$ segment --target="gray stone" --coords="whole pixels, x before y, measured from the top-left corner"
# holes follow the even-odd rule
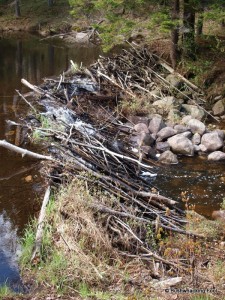
[[[182,120],[182,124],[188,125],[186,124],[192,119],[194,118],[190,115],[187,115],[183,117]]]
[[[216,129],[215,132],[217,132],[220,138],[223,139],[224,139],[225,135],[224,131],[219,129]]]
[[[162,128],[166,127],[166,126],[161,116],[159,115],[153,115],[152,120],[150,122],[149,127],[149,131],[154,134],[157,134]]]
[[[207,152],[207,149],[205,145],[201,144],[199,146],[199,151],[203,152]]]
[[[178,133],[182,133],[190,130],[189,129],[188,127],[184,125],[178,124],[179,125],[175,125],[174,128],[177,132]]]
[[[183,132],[176,135],[177,136],[184,137],[188,138],[188,139],[192,137],[192,133],[189,131],[185,131],[187,132]]]
[[[179,110],[175,108],[171,108],[169,111],[167,118],[168,121],[174,123],[172,124],[180,122],[181,116],[181,114]]]
[[[216,161],[225,160],[225,153],[221,151],[217,151],[210,153],[208,156],[208,160]]]
[[[216,102],[212,108],[213,114],[216,116],[220,116],[224,114],[225,112],[225,108],[224,101],[222,100],[220,100]]]
[[[141,146],[151,146],[155,143],[155,139],[148,133],[142,132],[136,135],[133,135],[130,137],[130,141],[134,144],[135,144],[140,147]]]
[[[166,78],[166,79],[172,86],[176,88],[180,88],[182,84],[181,78],[180,80],[176,75],[172,74],[169,74]]]
[[[78,43],[87,43],[89,42],[89,38],[90,38],[89,34],[84,32],[79,32],[76,34],[75,41]]]
[[[146,132],[144,133],[149,133],[149,130],[146,124],[142,123],[137,123],[139,124],[134,125],[134,129],[137,133]]]
[[[155,159],[156,157],[156,150],[149,146],[142,146],[141,149],[145,155],[149,158]]]
[[[161,163],[166,164],[177,164],[178,162],[177,155],[176,155],[169,150],[168,150],[164,152],[160,155],[159,160]]]
[[[200,121],[196,119],[191,119],[187,124],[193,134],[198,133],[201,135],[203,135],[205,132],[206,128],[205,124]]]
[[[202,136],[201,143],[203,145],[206,147],[206,151],[210,152],[215,151],[223,147],[224,143],[222,138],[219,135],[217,131],[212,131],[214,132],[207,133]]]
[[[181,134],[178,134],[168,139],[167,141],[169,144],[173,152],[180,154],[182,154],[188,156],[193,156],[194,154],[194,146],[190,140],[186,137]]]
[[[158,138],[160,139],[159,141],[165,140],[166,139],[176,134],[177,133],[176,130],[172,129],[174,128],[168,127],[164,127],[166,128],[162,128],[157,134]]]
[[[194,143],[194,152],[200,152],[201,150],[199,145],[195,145]]]
[[[168,150],[170,150],[170,144],[169,146],[168,142],[157,142],[156,145],[156,150],[158,150],[160,152],[164,152]]]
[[[201,135],[199,133],[195,133],[192,138],[192,143],[195,145],[199,145],[201,142]]]
[[[204,110],[195,105],[183,104],[182,103],[182,108],[189,114],[193,117],[191,118],[199,119],[197,120],[202,120],[204,118],[205,114]]]
[[[134,124],[143,123],[147,125],[148,127],[149,125],[150,119],[148,117],[134,116],[129,116],[127,119],[132,123]]]
[[[172,96],[169,96],[165,97],[160,100],[156,100],[153,104],[153,106],[157,108],[157,112],[161,114],[166,114],[164,113],[168,114],[171,108],[173,108],[173,104],[175,103],[175,98]]]

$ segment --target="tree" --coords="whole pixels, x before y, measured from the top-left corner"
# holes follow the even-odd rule
[[[49,7],[53,6],[54,2],[54,0],[48,0],[48,5]]]
[[[20,17],[21,16],[20,5],[19,0],[15,0],[15,13],[16,17]]]
[[[175,0],[173,1],[171,17],[172,21],[174,21],[173,27],[171,30],[171,45],[170,54],[171,62],[174,69],[176,66],[179,55],[179,49],[178,45],[179,39],[179,22],[180,6],[180,2],[179,0]]]

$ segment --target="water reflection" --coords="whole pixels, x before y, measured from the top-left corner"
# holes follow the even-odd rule
[[[66,47],[60,42],[55,42],[48,40],[40,42],[38,37],[25,35],[18,38],[14,36],[10,38],[4,37],[0,39],[0,139],[5,139],[14,144],[39,152],[42,149],[35,149],[23,139],[23,128],[12,125],[5,120],[11,120],[17,122],[26,115],[28,108],[15,92],[16,89],[26,92],[26,88],[21,85],[21,78],[25,78],[30,82],[34,84],[38,84],[42,82],[42,78],[59,74],[68,69],[70,59],[79,64],[82,62],[85,66],[91,63],[99,56],[100,52],[99,48],[72,47]],[[14,258],[15,249],[11,251],[12,243],[16,243],[17,239],[17,234],[20,235],[25,225],[38,209],[40,198],[42,195],[42,186],[38,171],[38,166],[36,161],[29,158],[24,158],[3,148],[0,148],[0,250],[0,285],[7,277],[9,282],[14,282],[16,277],[18,280],[18,272]]]
[[[17,260],[20,250],[18,240],[17,229],[13,225],[11,221],[7,216],[4,211],[0,216],[0,271],[1,269],[0,276],[0,285],[7,283],[15,290],[17,290],[22,286],[20,278],[17,264]]]

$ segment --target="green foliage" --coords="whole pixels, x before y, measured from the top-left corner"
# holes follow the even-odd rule
[[[6,296],[12,296],[13,293],[12,292],[9,287],[5,284],[6,285],[1,286],[0,289],[0,299],[5,299]]]

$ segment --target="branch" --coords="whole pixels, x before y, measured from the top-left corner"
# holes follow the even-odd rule
[[[46,160],[50,160],[55,161],[55,159],[50,156],[47,156],[43,155],[30,151],[26,149],[21,148],[12,144],[11,144],[4,140],[0,140],[0,146],[1,146],[9,150],[13,151],[22,155],[23,158],[25,155],[38,159]]]
[[[40,253],[41,243],[42,242],[43,230],[44,221],[46,208],[49,201],[50,195],[50,187],[49,185],[45,193],[44,198],[39,216],[37,229],[35,243],[34,250],[32,255],[31,262],[34,260],[38,252],[39,253]]]

